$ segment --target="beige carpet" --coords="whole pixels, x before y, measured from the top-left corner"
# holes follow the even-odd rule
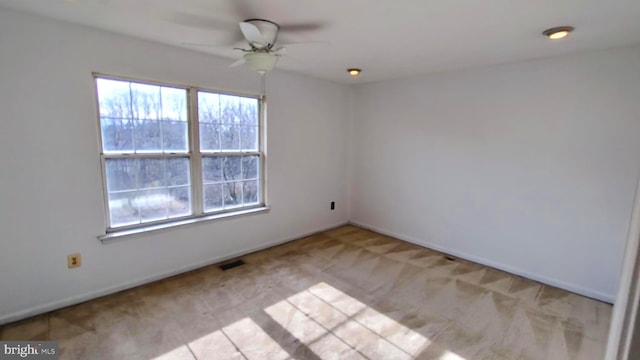
[[[281,246],[245,256],[245,265],[224,272],[213,266],[16,323],[0,328],[0,338],[5,340],[48,339],[60,341],[61,359],[368,359],[603,359],[612,306],[555,288],[462,260],[449,261],[439,253],[351,226],[345,226]]]

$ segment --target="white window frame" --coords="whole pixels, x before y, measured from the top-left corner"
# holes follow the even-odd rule
[[[198,222],[252,214],[270,210],[266,204],[266,158],[265,154],[266,132],[266,96],[260,95],[232,92],[200,87],[102,74],[93,72],[93,76],[96,104],[96,110],[98,125],[100,158],[102,177],[103,198],[106,223],[106,230],[104,235],[97,236],[100,240],[104,240]],[[104,151],[100,111],[100,102],[97,83],[97,79],[115,80],[147,85],[170,87],[185,90],[187,97],[187,121],[188,143],[187,152],[165,153],[113,153]],[[107,182],[106,159],[139,158],[188,158],[190,170],[191,215],[122,226],[112,227],[111,223]],[[198,92],[211,93],[249,98],[258,100],[258,146],[256,151],[200,151],[200,145],[198,99]],[[204,192],[202,158],[216,156],[258,156],[259,191],[257,204],[205,212],[204,207]]]

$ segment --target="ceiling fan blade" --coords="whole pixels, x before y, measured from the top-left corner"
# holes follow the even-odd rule
[[[292,23],[286,24],[279,24],[281,32],[282,31],[300,32],[307,31],[312,31],[319,30],[325,27],[327,24],[319,23]]]
[[[241,58],[230,64],[229,67],[236,67],[241,65],[245,63],[246,62],[244,58],[245,57],[241,57]]]
[[[274,49],[272,49],[272,52],[276,54],[278,56],[285,55],[287,52],[287,48],[285,46],[281,46]]]
[[[200,28],[210,30],[220,30],[224,31],[229,29],[230,24],[225,22],[212,19],[204,16],[196,15],[191,14],[182,12],[176,12],[169,16],[168,15],[170,21],[176,24],[184,26]]]
[[[234,0],[230,2],[234,5],[233,6],[234,10],[237,16],[237,18],[244,19],[254,18],[255,14],[251,7],[251,5],[245,0]]]
[[[64,0],[65,3],[75,5],[75,4],[84,3],[85,6],[86,4],[93,5],[106,5],[111,1],[109,0],[93,0],[89,1],[85,0],[81,1],[82,0]]]
[[[232,44],[216,44],[208,43],[188,42],[180,42],[180,44],[178,45],[199,48],[208,48],[214,50],[214,49],[225,50],[229,50],[230,46],[234,45]],[[245,49],[238,47],[234,47],[233,50],[250,51],[250,49]]]
[[[297,46],[304,45],[329,45],[330,43],[326,41],[304,41],[302,42],[288,42],[278,46],[280,47],[278,48],[283,47]]]
[[[199,47],[223,47],[227,48],[229,46],[225,45],[214,44],[202,43],[182,42],[181,42],[180,45]]]
[[[211,30],[222,33],[229,34],[224,37],[229,40],[221,41],[221,45],[232,45],[244,41],[244,37],[240,31],[235,31],[231,32],[228,30],[233,29],[234,22],[230,22],[182,12],[177,12],[166,16],[164,19],[169,22],[182,26],[211,31]],[[197,45],[195,44],[187,44],[190,45]]]
[[[266,45],[265,40],[262,34],[258,28],[254,25],[250,23],[246,22],[240,22],[239,25],[242,32],[247,41],[251,44],[255,44],[261,47]]]
[[[291,63],[293,63],[299,65],[307,65],[305,62],[296,57],[286,54],[282,54],[277,56]]]

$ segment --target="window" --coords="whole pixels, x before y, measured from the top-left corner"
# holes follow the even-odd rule
[[[258,97],[232,95],[189,87],[180,87],[136,82],[96,76],[96,84],[98,97],[103,169],[105,181],[105,198],[108,216],[108,231],[132,229],[179,220],[264,207],[262,173],[261,114],[262,100]]]

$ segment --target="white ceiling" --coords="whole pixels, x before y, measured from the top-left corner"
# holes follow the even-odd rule
[[[576,52],[591,49],[606,48],[640,43],[640,0],[396,0],[392,1],[352,0],[116,0],[0,0],[2,6],[196,50],[234,59],[240,55],[230,48],[244,44],[232,41],[240,35],[237,23],[249,17],[268,19],[281,24],[323,23],[322,29],[300,32],[281,32],[279,43],[314,41],[327,42],[287,47],[288,58],[280,59],[279,68],[345,83],[376,81],[485,65],[513,62]],[[577,30],[568,38],[551,43],[540,34],[544,29],[561,25],[573,25]],[[344,70],[349,67],[362,67],[363,73],[359,78],[350,78]],[[221,45],[209,47],[188,46],[187,42]]]

